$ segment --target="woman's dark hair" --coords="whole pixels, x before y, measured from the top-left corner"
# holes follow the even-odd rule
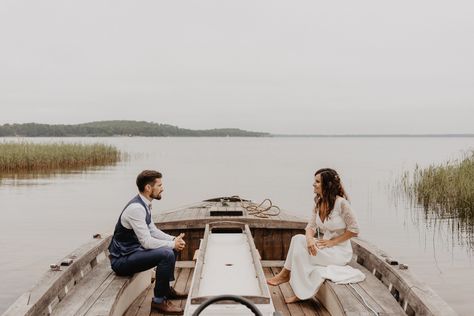
[[[314,175],[320,175],[321,183],[321,187],[322,195],[320,196],[319,194],[315,197],[316,207],[320,209],[320,211],[323,206],[326,212],[325,217],[326,218],[329,216],[334,206],[337,196],[340,196],[348,200],[347,195],[344,189],[339,176],[335,170],[328,168],[323,168],[316,171]]]
[[[144,170],[138,175],[136,180],[136,184],[140,192],[144,192],[145,188],[146,185],[149,184],[153,185],[156,179],[160,179],[162,178],[162,174],[160,172],[152,170]]]

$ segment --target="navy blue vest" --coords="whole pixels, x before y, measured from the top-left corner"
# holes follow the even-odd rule
[[[144,209],[143,211],[146,212],[146,221],[147,227],[151,222],[151,214],[147,210],[147,206],[139,195],[136,195],[132,200],[128,202],[124,209],[122,211],[117,222],[111,242],[108,249],[111,256],[117,258],[122,256],[126,256],[140,249],[143,249],[133,229],[128,229],[124,227],[121,223],[121,218],[124,211],[129,205],[134,203],[138,203],[142,205]]]

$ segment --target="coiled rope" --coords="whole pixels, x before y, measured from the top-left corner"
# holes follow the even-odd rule
[[[264,199],[261,203],[257,205],[257,204],[250,201],[244,201],[238,196],[233,196],[230,198],[234,198],[240,200],[240,204],[242,208],[246,210],[248,215],[252,215],[256,217],[263,218],[267,218],[273,216],[278,216],[281,211],[277,205],[273,205],[272,201],[268,198]]]

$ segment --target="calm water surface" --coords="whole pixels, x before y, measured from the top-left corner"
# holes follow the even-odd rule
[[[0,179],[0,243],[2,251],[0,258],[0,313],[4,311],[20,294],[30,288],[48,267],[90,239],[95,232],[111,232],[124,205],[136,192],[135,177],[141,170],[153,168],[163,172],[165,189],[162,200],[154,202],[154,213],[217,196],[236,194],[259,202],[267,197],[284,209],[302,217],[309,218],[313,204],[312,184],[314,171],[321,167],[332,167],[339,171],[360,221],[361,231],[360,237],[373,243],[401,262],[409,265],[411,271],[428,284],[458,312],[463,315],[470,315],[473,306],[472,297],[474,290],[474,263],[472,251],[466,243],[468,237],[452,229],[448,222],[425,219],[421,209],[413,209],[403,197],[394,193],[392,187],[404,170],[412,170],[416,164],[423,166],[461,157],[464,152],[474,148],[474,138],[67,138],[59,139],[35,138],[26,140],[34,142],[78,142],[87,143],[100,142],[114,145],[131,154],[128,160],[111,167],[34,179]]]

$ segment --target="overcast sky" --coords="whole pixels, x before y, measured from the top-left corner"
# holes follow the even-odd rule
[[[341,1],[246,1],[204,0],[194,1],[44,0],[38,1],[0,0],[0,124],[28,122],[55,123],[78,123],[101,120],[129,119],[159,122],[195,129],[230,127],[275,133],[311,134],[318,133],[474,133],[474,2],[453,0]]]

